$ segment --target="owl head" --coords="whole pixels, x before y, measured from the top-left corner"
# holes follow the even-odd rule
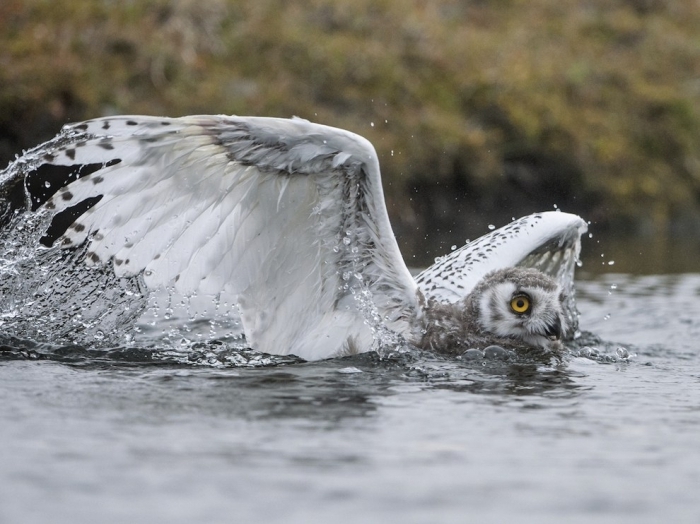
[[[564,297],[558,284],[551,278],[536,269],[514,267],[496,271],[486,275],[469,296],[467,300],[480,328],[484,332],[500,337],[521,341],[527,345],[545,349],[549,349],[559,341],[568,328],[563,308]]]

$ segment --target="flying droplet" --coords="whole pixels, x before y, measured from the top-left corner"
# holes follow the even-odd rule
[[[497,227],[495,225],[491,224],[489,224],[488,227],[489,230],[493,230]]]

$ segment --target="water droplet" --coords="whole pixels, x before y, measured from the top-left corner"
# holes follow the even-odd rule
[[[51,186],[50,182],[49,181],[45,181],[44,185],[46,188],[50,188]]]
[[[484,354],[481,350],[474,348],[472,348],[465,351],[462,356],[464,360],[478,360],[484,358]]]
[[[94,338],[97,340],[103,340],[105,337],[105,333],[99,330],[94,333]]]
[[[348,245],[352,242],[351,241],[350,238],[346,237],[342,239],[343,243],[343,244]]]
[[[484,359],[492,359],[505,360],[511,356],[511,352],[500,346],[494,345],[487,347],[484,351]]]
[[[371,122],[370,125],[372,127],[374,127],[375,124],[373,123],[375,122]]]
[[[614,290],[617,289],[618,285],[617,287],[617,284],[612,284],[610,287],[610,289]]]
[[[337,371],[338,373],[345,374],[353,374],[362,373],[362,370],[359,369],[355,367],[346,367],[338,370]]]
[[[495,225],[491,224],[489,224],[488,227],[489,230],[493,230],[497,227]]]
[[[612,317],[611,316],[610,314],[606,314],[603,318],[604,320],[608,320]]]
[[[456,245],[452,245],[451,247],[451,251],[452,249],[453,251],[457,249],[457,246]]]
[[[614,260],[610,260],[609,262],[608,260],[608,265],[612,266],[613,264],[614,266],[615,262]]]
[[[630,355],[629,354],[628,350],[622,347],[618,347],[616,350],[617,356],[621,359],[628,359]]]

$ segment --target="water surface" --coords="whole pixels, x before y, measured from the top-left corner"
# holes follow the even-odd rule
[[[458,361],[414,353],[384,358],[370,355],[312,363],[281,361],[276,366],[234,367],[230,360],[207,360],[207,350],[181,360],[142,351],[91,352],[78,348],[27,348],[5,339],[0,366],[0,523],[100,523],[355,522],[440,523],[463,522],[697,522],[700,518],[700,454],[697,450],[700,431],[700,274],[642,276],[589,274],[578,278],[581,326],[606,342],[587,335],[561,364],[494,360]]]

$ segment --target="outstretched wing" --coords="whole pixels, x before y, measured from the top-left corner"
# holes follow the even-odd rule
[[[366,316],[379,315],[399,332],[405,332],[416,309],[416,287],[400,255],[386,213],[376,152],[368,141],[350,132],[295,119],[194,116],[170,119],[138,116],[102,118],[66,127],[50,148],[36,151],[22,172],[30,210],[51,214],[51,223],[39,241],[52,249],[87,246],[87,264],[112,267],[117,276],[141,275],[149,290],[168,286],[183,294],[230,294],[236,297],[248,343],[260,351],[279,354],[292,353],[307,359],[323,358],[355,349],[366,349],[372,344],[372,331]]]
[[[448,303],[453,303],[465,298],[482,278],[491,271],[514,266],[533,267],[555,278],[566,294],[565,304],[570,326],[578,326],[573,283],[575,266],[580,252],[580,236],[587,231],[587,223],[576,215],[560,212],[545,212],[524,217],[479,238],[443,257],[415,278],[420,290],[426,298]]]

